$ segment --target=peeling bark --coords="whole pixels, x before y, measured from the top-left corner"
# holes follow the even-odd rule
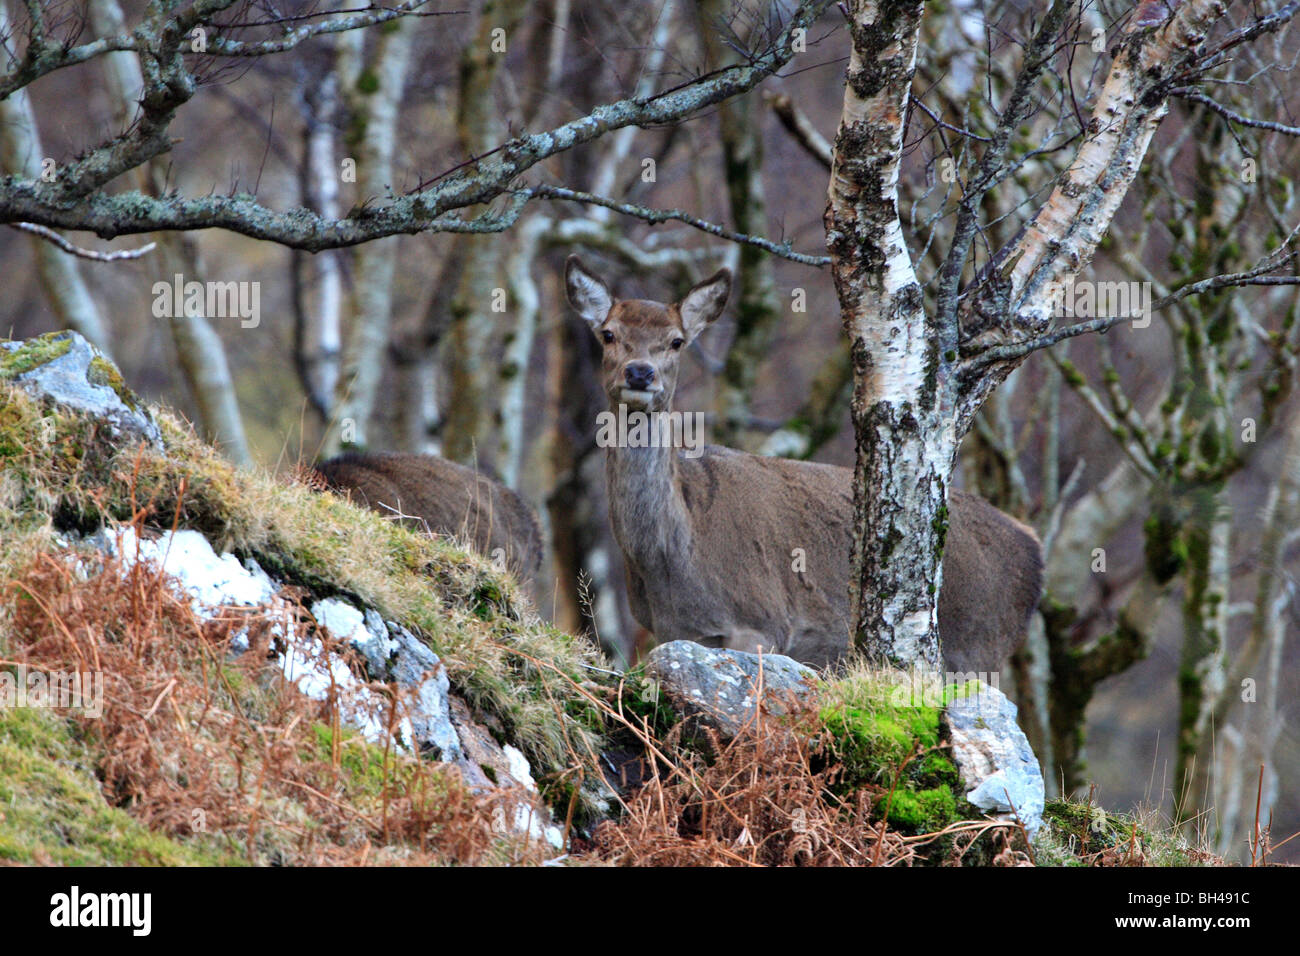
[[[906,0],[892,4],[851,3],[852,45],[842,116],[836,138],[826,220],[827,242],[856,377],[852,409],[856,438],[854,558],[850,586],[853,642],[871,657],[901,665],[917,662],[941,665],[936,619],[943,543],[947,525],[946,494],[956,449],[955,434],[946,417],[951,408],[950,384],[938,368],[939,329],[926,312],[897,212],[897,187],[905,112],[916,59],[922,5]]]

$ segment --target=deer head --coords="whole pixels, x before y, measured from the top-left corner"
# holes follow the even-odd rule
[[[624,403],[631,409],[649,412],[667,411],[671,408],[683,349],[720,316],[730,293],[731,272],[723,268],[691,289],[678,303],[668,305],[646,300],[615,300],[607,284],[584,266],[575,254],[566,261],[565,278],[567,298],[574,309],[585,319],[603,345],[603,384],[612,407]]]

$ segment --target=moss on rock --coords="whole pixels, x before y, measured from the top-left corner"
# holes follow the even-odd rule
[[[66,332],[53,332],[19,343],[6,343],[0,350],[0,381],[15,378],[57,359],[69,351],[72,343],[71,338]]]

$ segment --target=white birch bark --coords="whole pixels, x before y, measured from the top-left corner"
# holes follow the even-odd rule
[[[336,411],[325,441],[325,453],[333,453],[343,446],[365,447],[370,441],[371,417],[376,406],[392,319],[392,308],[398,241],[394,236],[361,245],[356,253],[354,291],[347,310],[351,326],[342,370],[337,383]],[[394,169],[398,125],[414,31],[411,23],[401,19],[389,22],[380,33],[368,62],[377,84],[373,93],[363,94],[357,88],[359,74],[343,94],[355,114],[364,118],[364,133],[356,153],[358,202],[382,205],[395,192]],[[344,57],[352,52],[345,44]]]
[[[855,370],[853,415],[857,439],[854,557],[850,587],[854,641],[874,658],[900,664],[941,664],[936,620],[947,490],[957,443],[945,384],[935,379],[939,333],[924,312],[921,292],[898,217],[898,180],[904,116],[915,66],[921,6],[890,7],[891,21],[880,22],[881,8],[868,1],[849,6],[853,47],[847,72],[842,114],[836,140],[826,216],[827,237],[843,323],[850,341]]]
[[[83,278],[77,260],[43,239],[31,237],[32,251],[39,283],[59,324],[74,330],[111,355],[109,336],[100,311]],[[0,167],[6,173],[25,179],[40,180],[44,156],[34,110],[28,92],[21,88],[0,101]],[[12,26],[5,7],[0,3],[0,36],[8,36]]]
[[[227,457],[238,464],[247,465],[252,461],[224,345],[206,317],[199,315],[172,315],[167,319],[181,371],[197,407],[200,423]],[[137,55],[119,51],[105,57],[106,81],[113,98],[115,119],[125,127],[134,120],[145,83]],[[195,237],[182,233],[164,232],[157,235],[161,276],[168,281],[178,273],[188,281],[200,281],[201,271]],[[91,25],[100,37],[124,32],[124,19],[118,0],[99,0],[91,6]],[[156,194],[161,193],[167,176],[167,160],[155,158],[139,174]]]

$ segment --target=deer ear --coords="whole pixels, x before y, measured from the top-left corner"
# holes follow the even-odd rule
[[[613,304],[613,298],[608,287],[603,280],[587,270],[577,255],[570,255],[566,261],[565,272],[565,284],[567,299],[576,312],[594,329],[600,326],[608,316]]]
[[[721,269],[712,276],[693,287],[680,302],[678,308],[687,337],[691,341],[720,316],[729,296],[732,278],[729,269]]]

